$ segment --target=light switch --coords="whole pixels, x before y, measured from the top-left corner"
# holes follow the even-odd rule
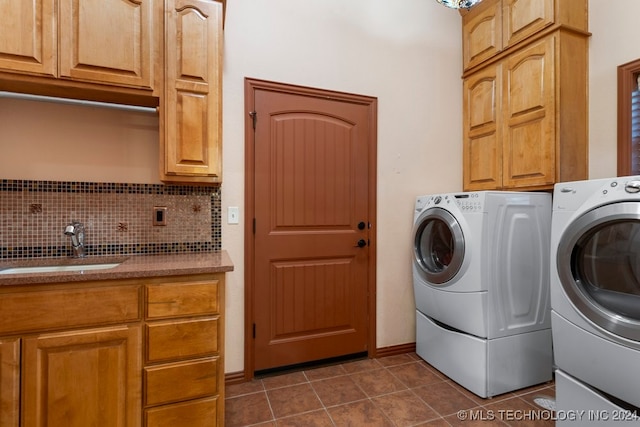
[[[239,208],[237,207],[228,207],[228,224],[239,224]]]

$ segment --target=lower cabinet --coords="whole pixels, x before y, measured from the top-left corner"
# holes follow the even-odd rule
[[[144,385],[145,427],[157,427],[183,425],[192,427],[224,425],[224,376],[222,356],[223,329],[222,322],[222,310],[224,298],[223,276],[213,280],[191,281],[176,280],[172,282],[149,284],[146,288],[146,309],[145,326],[147,343],[144,373]]]
[[[4,339],[0,339],[0,427],[19,427],[20,394],[20,339],[16,338]]]
[[[67,427],[224,426],[223,304],[224,300],[224,273],[187,276],[30,286],[23,287],[0,287],[0,427],[30,427],[63,426]]]
[[[140,325],[126,325],[106,328],[46,334],[25,338],[23,345],[23,427],[58,426],[137,426],[141,417],[141,354],[142,342]]]

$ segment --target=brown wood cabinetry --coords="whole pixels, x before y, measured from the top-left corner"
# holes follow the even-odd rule
[[[221,100],[223,2],[207,0],[34,0],[29,2],[15,1],[5,2],[0,30],[0,90],[153,107],[159,107],[160,137],[160,178],[167,182],[218,184],[222,181]]]
[[[145,427],[168,426],[167,419],[177,419],[187,415],[191,420],[190,425],[224,425],[224,376],[222,359],[223,333],[222,312],[224,297],[224,285],[222,276],[216,279],[195,282],[176,280],[172,282],[151,284],[146,287],[146,335],[147,347],[144,372],[145,384]]]
[[[0,286],[0,344],[0,427],[15,427],[113,425],[126,427],[147,426],[223,426],[224,412],[223,318],[224,273],[185,276],[23,286]]]
[[[124,325],[97,329],[80,330],[43,334],[24,339],[22,377],[23,391],[22,408],[22,427],[53,426],[73,426],[106,425],[138,426],[141,418],[141,329],[140,325]]]
[[[10,338],[8,339],[0,339],[0,426],[5,427],[19,427],[20,392],[20,339],[16,338]]]
[[[50,76],[55,76],[57,72],[57,44],[56,33],[57,29],[56,14],[56,0],[35,0],[27,2],[23,1],[4,2],[2,10],[3,14],[0,29],[0,69],[10,71],[31,73]]]
[[[165,92],[161,100],[161,145],[163,180],[168,181],[221,183],[222,154],[221,135],[221,99],[222,3],[208,0],[167,0],[165,30]]]
[[[586,0],[501,0],[484,0],[478,9],[463,15],[463,40],[465,72],[463,86],[463,184],[465,191],[497,189],[549,189],[557,182],[586,178],[588,165],[587,108],[587,53]]]
[[[154,67],[159,48],[158,30],[162,28],[162,6],[160,2],[152,0],[106,0],[98,1],[76,0],[59,0],[59,48],[60,77],[117,85],[122,85],[153,89],[154,85]]]
[[[31,2],[9,1],[3,9],[2,25],[0,31],[0,69],[14,73],[39,75],[85,82],[148,89],[153,89],[155,58],[159,50],[158,30],[162,23],[162,5],[153,0],[112,0],[100,1],[78,0],[35,0]]]

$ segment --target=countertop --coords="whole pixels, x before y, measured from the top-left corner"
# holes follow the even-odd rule
[[[7,268],[52,265],[91,264],[106,263],[120,263],[120,265],[109,269],[78,271],[14,274],[0,275],[0,286],[90,281],[120,279],[130,279],[150,277],[216,273],[233,271],[233,263],[225,250],[213,252],[158,255],[143,255],[101,256],[82,258],[57,258],[35,259],[12,261],[0,261],[0,271]]]

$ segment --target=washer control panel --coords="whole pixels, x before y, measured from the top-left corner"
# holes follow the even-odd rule
[[[455,195],[453,196],[458,207],[464,212],[482,212],[483,208],[483,201],[479,193],[465,193],[463,194]]]
[[[451,209],[454,205],[463,212],[483,212],[484,199],[483,194],[475,192],[476,193],[464,193],[454,194],[456,193],[437,195],[421,196],[417,198],[415,207],[416,213],[426,208],[437,207],[447,208]]]

